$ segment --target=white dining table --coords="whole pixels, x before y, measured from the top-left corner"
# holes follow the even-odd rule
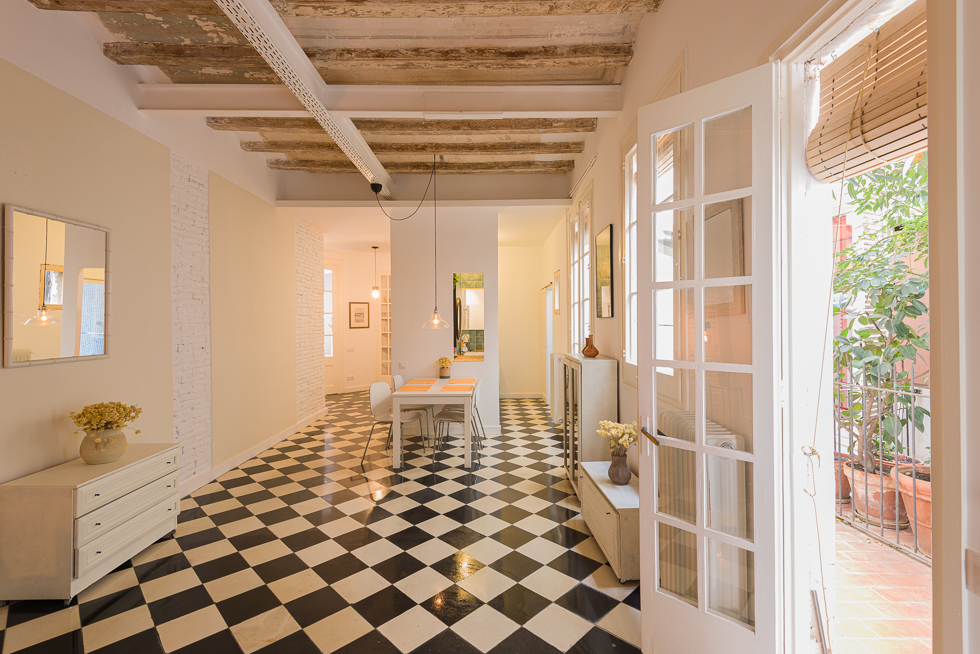
[[[472,424],[474,389],[480,378],[455,378],[447,379],[422,378],[409,381],[392,395],[392,405],[393,415],[398,416],[403,405],[462,405],[464,413],[463,425],[465,446],[464,467],[469,470],[472,466]],[[402,425],[399,420],[393,420],[392,425],[393,460],[392,465],[395,470],[402,470],[403,461]]]

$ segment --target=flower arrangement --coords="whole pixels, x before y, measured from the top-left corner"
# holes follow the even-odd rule
[[[134,421],[140,416],[142,409],[134,405],[126,405],[120,402],[105,402],[86,406],[79,412],[70,412],[69,416],[79,430],[86,431],[112,430],[125,428],[129,423]],[[134,432],[139,435],[140,430]],[[72,433],[78,434],[78,430]]]
[[[600,421],[597,433],[602,437],[608,441],[611,451],[614,456],[625,456],[630,448],[637,443],[639,434],[636,421],[631,424],[618,423],[610,421]]]
[[[448,368],[452,366],[454,362],[450,358],[446,357],[442,357],[438,359],[437,364],[440,368]]]

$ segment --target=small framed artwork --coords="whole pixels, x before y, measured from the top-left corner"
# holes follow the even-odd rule
[[[350,329],[365,329],[370,327],[370,314],[369,316],[370,304],[367,302],[349,302],[349,325]]]

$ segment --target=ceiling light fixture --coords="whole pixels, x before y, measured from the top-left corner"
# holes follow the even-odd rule
[[[434,232],[434,310],[432,316],[422,325],[423,329],[449,329],[449,324],[442,319],[438,311],[438,256],[437,225],[437,193],[436,170],[436,155],[433,153],[433,163],[430,179],[419,205],[413,213],[403,218],[394,218],[386,212],[381,204],[378,194],[382,191],[382,185],[378,183],[371,183],[371,190],[375,193],[378,204],[382,211],[391,221],[402,221],[412,217],[419,211],[431,185],[433,192]]]
[[[378,246],[372,246],[375,256],[374,286],[372,287],[372,291],[371,293],[372,297],[376,299],[380,297],[380,289],[378,285],[377,262],[377,256]]]
[[[47,263],[48,245],[48,231],[49,219],[45,218],[45,240],[44,261],[41,273],[41,302],[38,311],[35,316],[22,323],[26,326],[45,326],[59,324],[61,322],[47,307],[45,301],[45,297],[47,289],[47,277],[48,267]]]

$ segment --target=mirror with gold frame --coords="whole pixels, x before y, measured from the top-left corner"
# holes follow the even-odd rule
[[[109,286],[109,229],[6,204],[3,215],[4,269],[3,280],[3,367],[21,367],[63,361],[103,358],[108,356]]]

